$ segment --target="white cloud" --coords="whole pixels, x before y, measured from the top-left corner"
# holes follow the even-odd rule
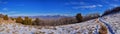
[[[8,8],[4,8],[1,10],[5,11],[8,11]]]
[[[9,14],[9,16],[37,16],[41,14],[37,13],[29,14],[25,13],[18,13],[14,14]],[[44,13],[43,15],[45,15]]]
[[[120,5],[116,4],[110,4],[110,6],[115,7],[116,7],[120,6]]]
[[[9,14],[9,16],[29,16],[29,14]]]
[[[116,7],[120,6],[120,5],[114,5],[112,6]]]
[[[11,11],[7,12],[7,14],[15,14],[19,12],[17,11]]]
[[[64,4],[67,5],[84,5],[89,3],[81,2],[68,2]]]
[[[95,8],[97,6],[94,5],[90,5],[92,6],[79,6],[73,7],[74,9],[85,8]]]
[[[73,9],[85,8],[94,8],[99,7],[103,7],[103,5],[97,4],[99,5],[95,5],[83,6],[74,6]]]
[[[4,12],[1,11],[0,14],[12,14],[17,13],[15,11],[13,12],[14,11]]]
[[[7,8],[3,8],[3,10],[2,8],[3,12],[8,13],[6,14],[16,13],[18,11],[11,11]]]
[[[96,6],[103,7],[103,5],[101,5],[99,4],[99,5]]]
[[[87,8],[94,8],[98,7],[102,7],[104,6],[100,4],[92,5],[91,4],[86,2],[81,1],[79,2],[70,2],[65,4],[68,5],[73,5],[72,8],[74,9]]]
[[[0,13],[5,14],[13,14],[17,12],[18,11],[11,11],[7,8],[3,8],[1,12],[0,10]]]
[[[88,6],[81,6],[81,8],[95,8],[97,6],[95,5],[92,5]]]

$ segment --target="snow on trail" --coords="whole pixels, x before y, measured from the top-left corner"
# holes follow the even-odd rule
[[[111,26],[112,25],[110,25],[105,21],[104,20],[101,16],[99,19],[99,21],[100,21],[105,24],[107,28],[111,34],[115,34],[115,32],[113,32],[113,30]]]
[[[97,24],[95,31],[95,33],[93,34],[99,34],[99,28]]]

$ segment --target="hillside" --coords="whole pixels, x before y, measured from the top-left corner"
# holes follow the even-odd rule
[[[120,24],[119,26],[120,22],[120,12],[118,13],[105,16],[104,15],[105,22],[106,20],[108,24],[109,23],[113,30],[116,34],[120,34]]]
[[[40,34],[40,33],[44,34],[42,33],[49,34],[47,33],[61,34],[68,34],[81,33],[96,33],[91,31],[97,31],[95,29],[100,27],[99,24],[94,21],[95,20],[91,20],[83,23],[73,24],[60,26],[43,26],[45,27],[41,26],[38,26],[36,27],[32,26],[24,25],[17,23],[3,23],[5,22],[1,23],[0,24],[0,34],[31,34],[36,33]],[[39,29],[37,28],[39,27]],[[88,24],[88,22],[89,22],[89,23]]]
[[[108,16],[103,16],[104,20],[105,21],[107,22],[103,23],[102,21],[98,20],[102,18],[98,18],[87,21],[81,23],[71,24],[66,25],[54,26],[35,26],[27,25],[23,25],[19,23],[14,23],[14,20],[13,22],[11,21],[5,21],[1,19],[0,24],[0,34],[99,34],[97,33],[102,34],[111,34],[109,33],[113,34],[111,33],[115,34],[119,34],[120,31],[118,30],[120,29],[119,26],[120,28],[119,22],[120,24],[119,20],[120,22],[119,18],[120,20],[119,16],[120,18],[120,13],[115,13],[117,14],[106,15]],[[109,24],[110,25],[106,25],[105,23]]]

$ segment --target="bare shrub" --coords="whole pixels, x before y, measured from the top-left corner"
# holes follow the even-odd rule
[[[16,22],[19,23],[23,23],[23,20],[20,16],[16,18]]]
[[[99,13],[93,13],[86,15],[83,17],[83,21],[85,21],[93,19],[100,17]]]
[[[35,18],[35,19],[32,24],[33,25],[40,25],[41,20],[39,18]]]
[[[66,17],[68,18],[63,18],[59,19],[58,23],[59,21],[59,23],[64,25],[65,24],[72,24],[77,22],[77,20],[75,18],[71,17]]]
[[[23,24],[28,25],[32,25],[32,19],[26,16],[23,21]]]

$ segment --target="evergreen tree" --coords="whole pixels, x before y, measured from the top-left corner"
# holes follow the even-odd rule
[[[82,13],[78,13],[76,16],[77,21],[80,22],[81,22],[83,18],[81,14]]]
[[[2,18],[5,20],[8,20],[8,18],[9,20],[8,15],[6,15]]]

